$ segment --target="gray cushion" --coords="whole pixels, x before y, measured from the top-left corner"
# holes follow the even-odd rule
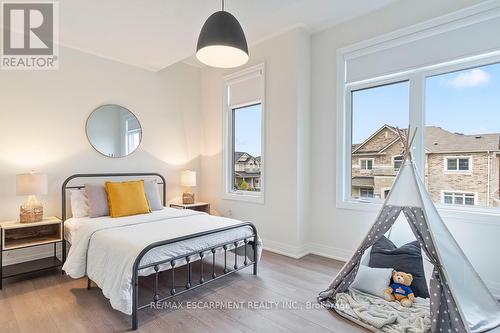
[[[94,218],[94,217],[107,216],[109,215],[109,210],[108,197],[105,189],[103,185],[99,184],[85,184],[85,191],[87,196],[89,209],[89,217]]]
[[[145,180],[144,183],[144,188],[148,203],[151,211],[161,210],[164,208],[161,200],[158,188],[158,185],[156,180]]]
[[[370,255],[369,266],[377,268],[392,268],[397,271],[401,271],[412,274],[414,278],[411,287],[416,297],[428,298],[429,296],[424,270],[421,249],[418,241],[411,242],[398,248],[387,238],[384,236],[372,246]]]

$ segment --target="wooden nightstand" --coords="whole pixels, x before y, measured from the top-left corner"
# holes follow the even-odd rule
[[[184,209],[190,209],[192,210],[204,212],[210,214],[210,205],[209,203],[197,202],[198,203],[190,204],[183,204],[171,203],[170,206],[171,208]]]
[[[18,221],[0,222],[0,229],[1,233],[0,242],[0,289],[2,289],[2,283],[3,279],[38,271],[62,266],[65,257],[64,252],[62,260],[59,260],[56,255],[57,243],[64,243],[64,237],[63,224],[60,218],[52,217],[46,217],[41,222],[29,223],[21,223]],[[54,244],[54,255],[50,257],[24,262],[7,266],[2,266],[2,257],[4,252],[43,245]]]

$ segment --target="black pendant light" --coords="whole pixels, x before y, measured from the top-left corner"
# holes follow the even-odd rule
[[[243,65],[249,60],[248,52],[248,48],[245,35],[241,26],[237,19],[231,14],[224,10],[224,0],[222,0],[222,10],[215,13],[210,16],[205,23],[202,28],[198,39],[196,56],[198,60],[205,64],[213,67],[226,68],[231,68]]]

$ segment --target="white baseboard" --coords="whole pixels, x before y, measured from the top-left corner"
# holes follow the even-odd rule
[[[263,239],[263,246],[264,250],[275,253],[290,257],[295,259],[299,259],[309,254],[312,254],[324,257],[341,261],[345,261],[349,259],[352,255],[349,251],[331,246],[327,246],[319,244],[311,243],[305,244],[301,246],[295,246],[279,242]]]
[[[308,249],[309,247],[309,254],[312,254],[332,259],[344,262],[348,260],[352,257],[353,253],[344,249],[338,248],[337,247],[314,243],[310,243]]]
[[[315,243],[311,243],[300,246],[295,246],[274,241],[268,240],[263,240],[264,250],[290,257],[295,259],[299,259],[309,254],[312,254],[344,262],[352,256],[352,252],[339,248]],[[53,248],[51,244],[46,246],[33,249],[27,249],[16,251],[11,251],[4,254],[3,259],[3,264],[4,266],[43,258],[53,256]],[[485,283],[494,296],[498,299],[500,299],[500,283],[492,281],[484,280]],[[56,252],[59,257],[61,257],[61,248],[59,246]]]
[[[310,243],[301,247],[291,246],[290,245],[268,240],[263,240],[264,249],[271,252],[287,256],[296,259],[300,259],[306,255],[311,254],[344,262],[350,259],[353,253],[350,251],[332,246],[314,243]],[[500,282],[496,282],[488,280],[483,280],[495,298],[500,299]]]
[[[295,259],[299,259],[308,254],[310,254],[308,250],[307,245],[299,246],[295,246],[274,241],[263,239],[263,249],[267,251],[279,254],[290,257]]]

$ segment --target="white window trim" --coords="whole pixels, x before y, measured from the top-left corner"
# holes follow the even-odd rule
[[[472,175],[473,171],[473,161],[472,156],[444,156],[443,159],[443,164],[444,164],[443,168],[444,174],[457,174],[468,175]],[[449,170],[448,167],[448,159],[457,159],[457,169],[458,167],[458,159],[468,159],[469,161],[469,169],[467,170]]]
[[[441,196],[440,194],[441,200],[441,204],[448,206],[452,206],[465,207],[477,206],[479,201],[479,193],[477,192],[458,191],[452,190],[441,190]],[[466,195],[473,195],[474,197],[474,205],[468,205],[462,204],[464,205],[459,205],[454,203],[450,204],[445,204],[444,201],[445,193],[459,194]]]
[[[351,102],[347,95],[354,90],[405,81],[409,81],[410,87],[410,125],[414,128],[423,128],[425,123],[424,110],[425,78],[432,76],[484,65],[500,62],[500,50],[437,64],[349,84],[346,83],[346,60],[405,43],[466,26],[483,20],[487,17],[500,17],[498,4],[492,1],[487,2],[389,33],[345,47],[338,49],[336,53],[336,64],[337,72],[336,83],[337,111],[336,124],[337,128],[336,159],[336,206],[341,209],[374,212],[380,210],[383,201],[377,200],[370,201],[352,198],[350,182],[352,169],[351,150],[352,127],[350,114]],[[490,224],[490,216],[499,217],[500,213],[498,209],[480,206],[456,207],[435,203],[441,216],[468,221],[464,216],[471,214],[477,222],[484,215],[483,223]],[[418,131],[414,141],[413,151],[418,172],[423,179],[426,161],[424,147],[424,137],[422,131]]]
[[[261,204],[265,204],[265,171],[266,167],[265,156],[266,111],[265,94],[265,65],[262,63],[231,74],[224,77],[223,123],[223,181],[222,198],[228,200],[242,201]],[[260,180],[260,192],[251,191],[233,190],[232,159],[232,111],[235,109],[256,104],[261,104],[261,164],[260,169],[261,173]],[[231,85],[240,82],[256,77],[257,75],[262,77],[262,84],[260,96],[255,99],[244,104],[230,104],[228,91]]]
[[[137,120],[137,118],[133,115],[129,115],[124,118],[125,122],[125,147],[124,147],[126,154],[129,154],[135,151],[138,147],[139,146],[142,139],[142,129],[140,123],[138,128],[130,130],[129,127],[129,122],[133,120]],[[131,151],[129,150],[130,142],[130,135],[134,133],[139,133],[139,144],[135,149]]]
[[[396,169],[395,166],[395,158],[400,157],[402,158],[404,156],[400,155],[395,155],[391,157],[391,162],[392,160],[391,166],[394,171],[398,170],[400,169]],[[402,160],[401,162],[403,162]]]
[[[363,172],[369,172],[373,170],[374,166],[374,158],[359,158],[359,167],[362,173]],[[362,161],[371,161],[372,163],[372,168],[370,169],[366,168],[362,168]]]

